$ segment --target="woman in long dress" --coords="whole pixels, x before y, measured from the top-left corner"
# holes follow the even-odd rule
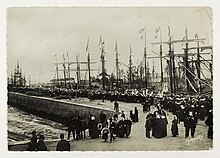
[[[178,123],[177,116],[174,115],[174,120],[173,118],[171,129],[173,138],[174,136],[175,138],[178,134]]]

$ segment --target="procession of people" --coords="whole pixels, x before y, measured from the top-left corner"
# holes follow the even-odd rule
[[[87,137],[93,139],[101,138],[105,142],[114,142],[117,137],[122,138],[128,137],[131,133],[132,124],[141,122],[139,117],[140,113],[146,115],[145,125],[144,123],[143,126],[146,130],[145,132],[146,138],[151,138],[160,139],[168,136],[168,130],[170,130],[172,137],[184,136],[186,138],[194,138],[196,135],[196,128],[199,120],[203,121],[208,126],[207,135],[208,138],[213,139],[213,103],[211,97],[198,95],[197,96],[187,95],[180,95],[168,94],[161,96],[155,95],[149,95],[145,96],[140,93],[132,94],[121,92],[116,92],[90,91],[86,90],[74,91],[65,90],[37,89],[31,90],[36,95],[45,95],[51,97],[58,97],[62,98],[60,94],[64,97],[67,93],[70,97],[87,97],[92,100],[97,99],[104,101],[109,100],[112,104],[115,115],[109,118],[106,115],[102,110],[99,117],[92,115],[88,116],[88,121],[79,116],[71,116],[67,121],[68,132],[67,139],[68,141],[74,140],[78,141]],[[32,139],[28,145],[28,151],[35,150],[47,150],[47,148],[43,147],[43,135],[40,140],[34,133]],[[135,103],[135,108],[131,108],[126,112],[120,102],[124,104],[129,103]],[[30,89],[20,88],[13,90],[16,92],[21,92],[30,95]],[[182,121],[185,129],[184,133],[179,133],[179,126]],[[170,122],[168,122],[167,113],[171,113],[173,118]],[[42,148],[41,149],[37,149],[37,139],[39,139],[39,143]],[[143,106],[143,112],[139,111],[137,107]],[[62,134],[61,139],[64,139]]]

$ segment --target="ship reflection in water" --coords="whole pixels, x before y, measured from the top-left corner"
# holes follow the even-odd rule
[[[31,114],[20,110],[20,109],[8,105],[8,141],[11,142],[18,141],[29,140],[31,137],[31,133],[34,129],[38,134],[43,134],[47,140],[54,139],[59,139],[59,134],[61,133],[65,133],[63,134],[67,135],[66,127],[65,126],[61,124],[47,119],[41,118],[37,116]]]

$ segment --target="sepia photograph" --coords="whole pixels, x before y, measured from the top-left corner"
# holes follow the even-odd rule
[[[91,7],[7,7],[6,25],[7,29],[6,39],[7,43],[7,106],[7,147],[9,152],[20,151],[32,152],[49,151],[186,151],[209,151],[213,149],[213,103],[213,11],[211,7],[201,6],[180,6],[152,7],[148,6],[138,7]]]

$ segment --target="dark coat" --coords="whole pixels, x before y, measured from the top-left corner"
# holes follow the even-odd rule
[[[103,123],[106,121],[106,114],[102,113],[100,115],[100,122]]]
[[[135,122],[138,122],[138,111],[136,107],[135,109],[133,121]]]
[[[210,112],[208,114],[207,120],[206,118],[205,124],[208,126],[213,126],[213,114],[214,113]]]
[[[196,127],[196,122],[194,118],[195,117],[189,116],[185,119],[184,123],[184,127],[188,128],[192,128],[195,129]]]
[[[145,127],[146,129],[151,130],[152,126],[152,122],[150,118],[146,119]]]
[[[28,146],[26,150],[29,151],[35,151],[36,149],[36,145],[35,145],[30,141],[28,144]]]
[[[154,122],[154,137],[157,138],[162,138],[167,136],[167,121],[164,117],[164,119],[160,118],[156,118]]]
[[[43,140],[39,140],[37,144],[37,151],[47,151],[47,149],[46,145]]]
[[[64,140],[60,140],[57,145],[56,150],[57,151],[70,151],[70,143],[68,141]]]
[[[33,135],[31,139],[31,141],[35,146],[37,143],[37,136],[35,135]]]
[[[175,119],[172,121],[171,132],[172,130],[172,135],[174,136],[178,135],[178,121],[179,120]]]
[[[91,138],[98,138],[99,137],[99,133],[97,125],[98,125],[97,121],[95,120],[91,120],[90,123],[90,127],[89,131],[90,129],[90,134]]]
[[[30,142],[28,144],[27,151],[35,151],[37,147],[37,136],[35,135],[33,135]]]

